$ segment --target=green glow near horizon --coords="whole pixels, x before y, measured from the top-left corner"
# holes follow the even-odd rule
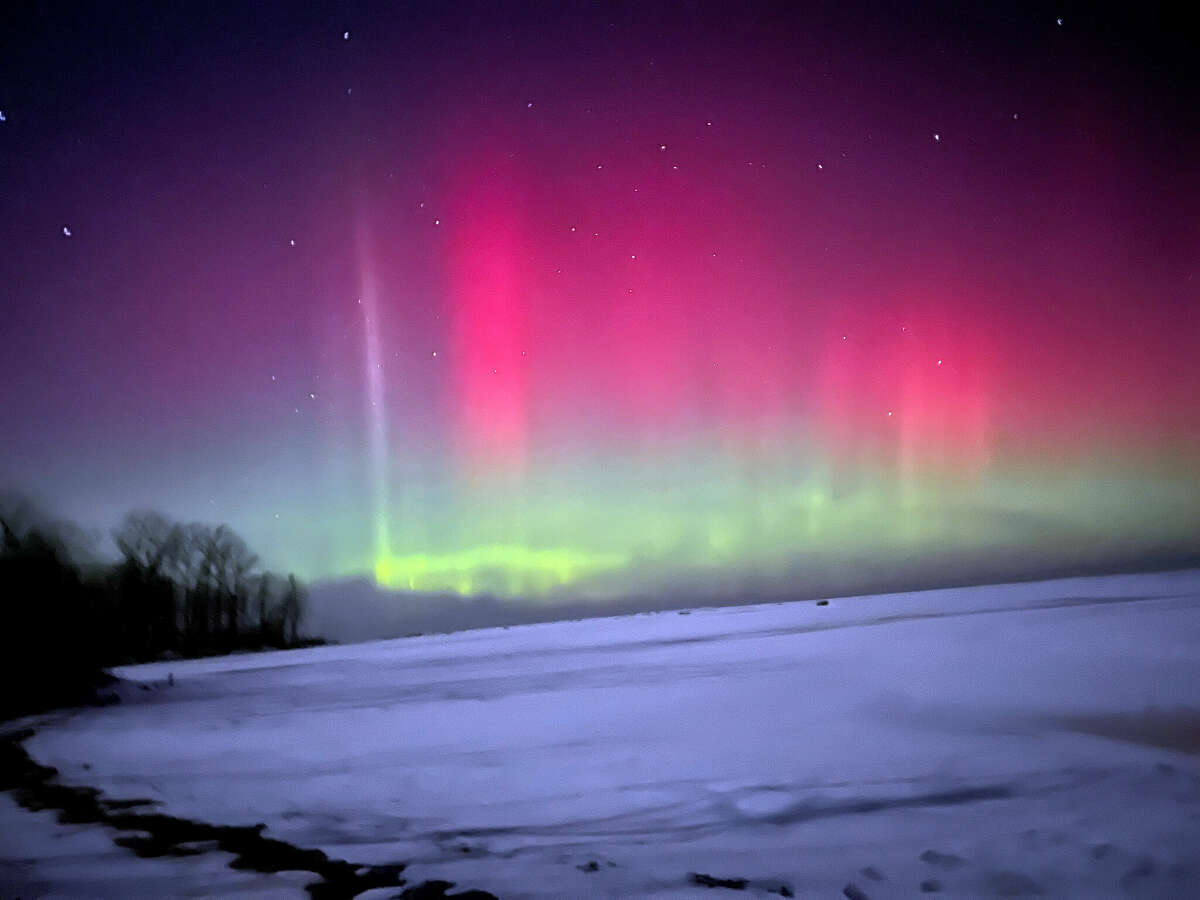
[[[930,475],[890,478],[880,472],[834,491],[823,474],[780,471],[748,481],[731,472],[699,467],[682,476],[678,489],[650,490],[636,478],[589,494],[591,502],[582,505],[564,484],[501,494],[470,494],[440,511],[442,526],[427,532],[432,520],[409,521],[409,529],[393,529],[393,552],[376,553],[367,563],[379,585],[393,590],[553,599],[557,595],[609,597],[655,589],[678,575],[718,580],[742,573],[787,584],[798,564],[868,566],[944,553],[1061,549],[1066,552],[1133,536],[1147,547],[1170,544],[1200,524],[1193,479],[1176,472],[1074,472],[1074,478],[1053,470],[997,469],[968,478]]]
[[[495,544],[475,547],[456,552],[439,554],[382,555],[376,558],[374,570],[377,583],[388,588],[421,591],[446,591],[466,595],[482,590],[506,594],[523,593],[539,593],[570,584],[581,578],[625,565],[628,557],[617,553],[597,553],[561,548],[535,549],[518,545]]]

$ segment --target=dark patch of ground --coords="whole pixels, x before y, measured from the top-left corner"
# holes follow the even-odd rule
[[[1103,737],[1179,751],[1191,754],[1200,754],[1200,709],[1185,708],[1174,709],[1151,708],[1135,713],[1126,713],[1068,716],[1058,718],[1055,722],[1072,730]]]
[[[431,880],[407,889],[394,896],[393,900],[495,900],[495,896],[485,891],[473,890],[447,895],[446,891],[454,887],[454,883],[440,880]]]
[[[922,853],[919,858],[924,862],[934,867],[946,870],[953,870],[962,867],[966,861],[963,858],[955,854],[949,853],[942,853],[933,849],[929,849]]]
[[[305,887],[313,900],[347,900],[374,888],[403,887],[405,863],[367,866],[329,857],[321,850],[301,848],[263,835],[266,825],[240,826],[215,825],[152,811],[155,800],[111,800],[94,788],[58,783],[58,770],[34,761],[22,744],[35,733],[29,728],[0,736],[0,790],[12,791],[18,803],[30,811],[53,810],[62,823],[107,825],[122,833],[113,837],[115,843],[143,857],[192,856],[219,850],[234,855],[230,867],[266,873],[307,870],[320,878]],[[398,897],[413,900],[497,900],[493,894],[476,890],[447,895],[453,882],[429,881],[405,889]]]
[[[763,881],[740,878],[723,878],[695,872],[690,872],[687,877],[689,881],[693,884],[710,888],[722,888],[740,891],[752,888],[788,898],[794,897],[794,893],[791,887],[784,883]]]
[[[749,883],[747,879],[737,878],[721,878],[701,873],[693,872],[688,875],[689,880],[694,884],[712,888],[723,888],[737,890],[745,890]]]

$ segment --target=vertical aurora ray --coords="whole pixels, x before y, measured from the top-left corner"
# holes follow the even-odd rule
[[[1149,524],[1102,475],[1077,476],[1095,452],[1079,435],[1074,449],[1063,441],[1064,457],[1021,470],[1018,450],[1041,429],[1021,420],[1032,413],[1057,416],[1076,408],[1055,359],[1041,366],[1036,385],[1021,384],[1041,348],[1005,312],[1024,303],[1020,281],[1008,275],[984,286],[941,269],[941,248],[919,270],[892,260],[891,238],[879,242],[870,273],[828,291],[819,277],[780,249],[768,223],[747,215],[729,229],[697,200],[720,171],[651,179],[658,156],[588,172],[602,187],[565,199],[519,174],[522,165],[484,143],[459,154],[439,234],[448,348],[438,408],[446,427],[447,528],[426,545],[403,539],[376,560],[377,578],[391,587],[470,594],[611,596],[669,586],[737,592],[741,583],[789,585],[806,566],[855,572],[925,559],[998,557],[1037,539],[1065,553],[1086,553],[1096,518],[1113,534],[1141,531],[1147,543],[1182,532],[1197,514],[1192,480],[1169,504],[1168,525]],[[1149,484],[1180,476],[1130,454],[1128,466]],[[1054,341],[1077,355],[1097,352],[1074,339]],[[632,198],[644,208],[636,219],[622,222]],[[1093,486],[1090,494],[1068,492],[1073,479]]]
[[[469,165],[455,205],[458,213],[447,227],[451,234],[448,271],[457,450],[465,478],[520,479],[529,447],[528,365],[530,285],[521,265],[528,246],[520,233],[518,214],[525,202],[518,188],[494,169],[478,164]]]
[[[365,225],[360,218],[356,228],[356,243],[359,283],[358,305],[362,311],[365,412],[368,431],[368,450],[372,504],[372,517],[376,578],[381,582],[388,582],[391,577],[387,562],[391,555],[389,447],[385,381],[381,337],[380,307],[377,281],[370,238]]]

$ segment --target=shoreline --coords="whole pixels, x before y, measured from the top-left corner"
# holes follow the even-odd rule
[[[149,798],[109,799],[98,788],[60,783],[58,769],[38,763],[23,746],[37,729],[26,725],[0,735],[0,790],[11,794],[20,807],[30,812],[53,811],[61,824],[103,825],[116,830],[112,843],[144,859],[196,857],[216,850],[234,855],[229,868],[268,874],[283,872],[309,872],[319,877],[303,887],[313,900],[348,900],[374,888],[403,888],[397,897],[411,900],[499,900],[494,894],[472,889],[447,895],[456,885],[445,881],[426,881],[409,887],[402,875],[408,864],[364,865],[330,857],[321,850],[304,848],[265,836],[266,824],[247,826],[216,825],[153,811],[160,802]]]

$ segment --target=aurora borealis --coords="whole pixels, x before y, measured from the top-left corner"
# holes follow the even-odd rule
[[[105,529],[130,507],[231,524],[274,566],[313,580],[371,574],[386,587],[471,594],[614,596],[672,585],[792,582],[809,568],[930,564],[952,557],[1077,561],[1194,551],[1200,546],[1200,138],[1191,51],[1163,22],[1034,4],[976,13],[932,3],[901,12],[836,4],[787,6],[425,4],[299,8],[272,3],[170,13],[151,3],[85,11],[40,3],[13,12],[0,63],[0,297],[0,484],[32,492],[62,514]]]

